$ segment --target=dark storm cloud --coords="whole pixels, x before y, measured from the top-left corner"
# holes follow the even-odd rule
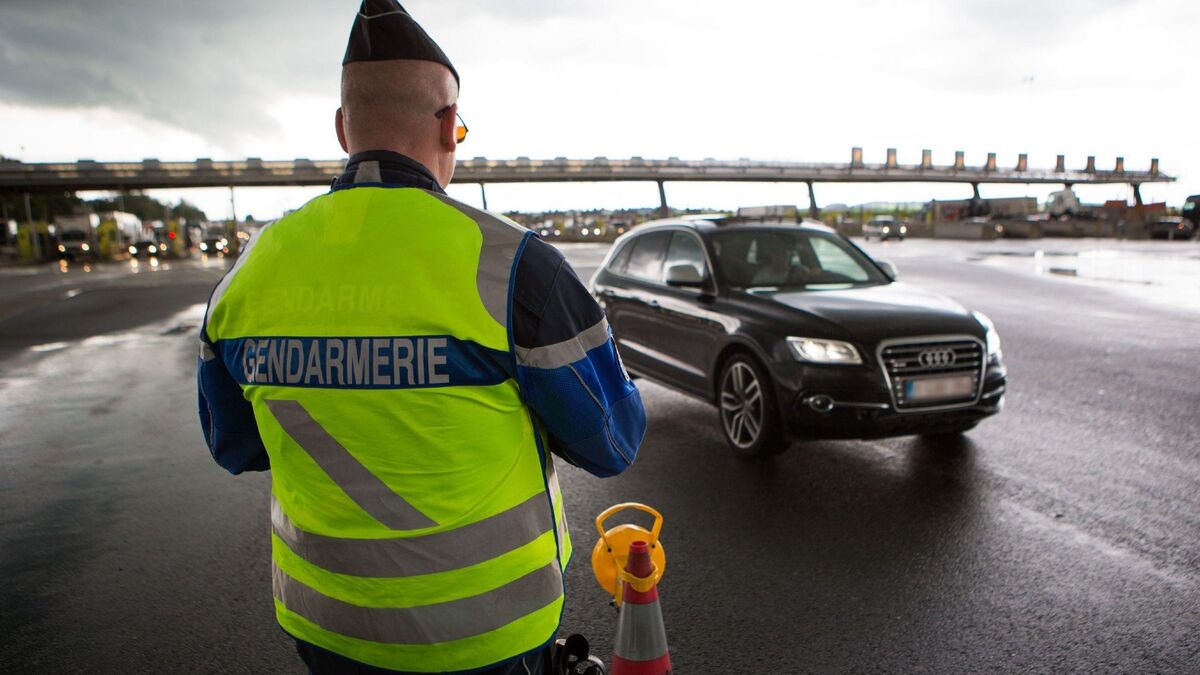
[[[324,2],[209,0],[0,0],[0,98],[20,104],[67,108],[108,107],[196,133],[220,145],[275,133],[279,124],[269,113],[271,103],[288,94],[335,96],[341,59],[358,0]],[[564,2],[552,0],[443,0],[403,3],[419,18],[443,27],[465,19],[487,17],[498,26],[507,21],[535,22],[557,16],[600,12],[601,2]]]
[[[330,26],[349,26],[353,16],[301,3],[267,2],[242,3],[231,0],[103,2],[79,0],[32,1],[9,0],[0,4],[0,94],[10,102],[53,107],[108,107],[192,131],[220,143],[242,136],[272,133],[277,125],[267,112],[269,101],[283,93],[315,93],[335,79],[345,36]]]

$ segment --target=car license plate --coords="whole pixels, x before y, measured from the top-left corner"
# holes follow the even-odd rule
[[[908,380],[905,384],[906,399],[911,402],[928,401],[963,398],[975,395],[976,385],[973,376],[963,375]]]

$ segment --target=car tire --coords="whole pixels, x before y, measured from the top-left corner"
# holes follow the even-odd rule
[[[748,457],[756,457],[776,455],[786,450],[790,444],[781,420],[771,380],[763,367],[753,358],[745,354],[735,354],[723,363],[717,386],[718,419],[727,444],[735,454]]]

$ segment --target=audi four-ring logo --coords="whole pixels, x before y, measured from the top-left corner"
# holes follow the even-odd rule
[[[951,349],[930,349],[921,352],[918,356],[918,360],[921,366],[925,368],[939,368],[948,367],[954,365],[956,361],[956,353]]]

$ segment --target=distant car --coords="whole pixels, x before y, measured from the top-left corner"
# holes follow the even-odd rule
[[[128,251],[133,258],[157,258],[161,253],[165,254],[159,243],[153,240],[142,240],[128,246]]]
[[[892,216],[884,215],[872,217],[863,227],[863,235],[865,239],[869,239],[874,236],[883,241],[893,238],[903,241],[907,233],[907,226]]]
[[[604,309],[627,371],[716,405],[726,443],[739,455],[764,455],[784,451],[792,439],[853,438],[962,433],[1001,409],[1007,379],[998,334],[988,318],[944,297],[895,280],[894,267],[873,259],[836,232],[818,223],[741,225],[675,219],[642,225],[619,239],[592,280],[592,290]]]
[[[1153,239],[1179,240],[1187,240],[1193,238],[1196,234],[1196,225],[1191,221],[1184,218],[1170,216],[1172,217],[1161,217],[1155,222],[1147,226],[1148,236]]]
[[[211,254],[224,253],[229,253],[228,242],[226,238],[220,237],[210,237],[201,241],[198,246],[199,250],[203,253]]]

